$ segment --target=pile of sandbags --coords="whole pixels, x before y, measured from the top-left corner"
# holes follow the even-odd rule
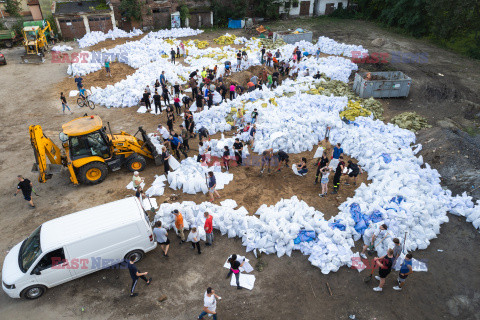
[[[409,130],[416,132],[424,128],[428,128],[432,127],[430,126],[425,118],[419,115],[415,112],[405,112],[397,115],[391,119],[391,123],[398,125],[401,128]]]
[[[82,48],[91,46],[103,41],[110,39],[114,40],[117,38],[124,38],[128,37],[129,38],[143,34],[142,31],[134,28],[132,31],[127,33],[126,31],[117,28],[113,28],[115,29],[110,30],[106,33],[99,31],[94,31],[87,33],[80,39],[78,39],[79,47]]]
[[[64,45],[57,45],[53,47],[52,47],[51,51],[60,52],[70,51],[74,49],[70,46]]]
[[[175,190],[182,189],[184,193],[193,194],[200,192],[207,193],[208,189],[207,182],[208,172],[213,171],[216,179],[216,189],[219,190],[223,189],[226,184],[230,183],[233,179],[233,174],[221,172],[221,167],[217,165],[210,167],[203,165],[194,158],[190,157],[181,161],[179,168],[168,173],[168,181],[170,188]]]
[[[363,48],[361,45],[357,46],[358,45],[348,45],[343,43],[339,43],[334,40],[327,37],[323,36],[319,37],[315,46],[317,48],[323,53],[337,55],[341,55],[347,57],[352,57],[352,52],[359,52],[359,54],[368,53],[368,50]]]

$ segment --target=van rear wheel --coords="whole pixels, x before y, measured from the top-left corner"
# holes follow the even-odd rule
[[[144,252],[140,250],[135,250],[130,252],[125,255],[125,259],[128,261],[130,261],[131,257],[135,257],[134,263],[138,262],[142,260],[144,256]]]
[[[36,286],[31,286],[23,290],[20,297],[31,300],[36,299],[40,297],[45,293],[46,289],[46,287],[41,285],[34,285]]]

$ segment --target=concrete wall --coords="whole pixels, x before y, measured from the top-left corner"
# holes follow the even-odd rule
[[[315,8],[315,15],[324,15],[327,3],[334,3],[335,6],[334,6],[336,10],[338,8],[338,4],[341,3],[343,4],[343,8],[346,8],[348,3],[348,1],[346,0],[317,0],[318,2],[317,6]]]
[[[301,1],[302,2],[304,1],[299,0],[298,6],[296,7],[292,7],[292,1],[290,1],[291,5],[289,11],[289,16],[299,16],[300,14]],[[314,11],[314,0],[311,0],[310,3],[309,10],[309,14],[310,16],[313,15]],[[282,13],[286,12],[286,10],[284,6],[283,5],[279,7],[279,12]]]

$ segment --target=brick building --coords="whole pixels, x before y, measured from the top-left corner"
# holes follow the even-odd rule
[[[209,7],[209,1],[199,1],[199,0],[182,2],[175,0],[138,0],[142,5],[142,21],[133,21],[129,22],[123,17],[119,8],[120,6],[121,0],[111,0],[110,2],[113,8],[117,23],[117,26],[121,29],[128,31],[135,27],[141,29],[158,29],[169,28],[171,25],[171,14],[179,11],[180,3],[184,4],[189,8],[190,14],[188,25],[193,28],[204,27],[208,27],[213,25],[213,15]]]

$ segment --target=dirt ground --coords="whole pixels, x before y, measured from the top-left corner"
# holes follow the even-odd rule
[[[343,267],[334,274],[324,275],[297,251],[290,257],[262,256],[261,260],[267,264],[263,272],[255,271],[256,281],[254,291],[238,291],[223,278],[227,271],[221,266],[229,254],[246,252],[239,239],[230,239],[217,233],[215,246],[203,249],[202,255],[197,255],[186,245],[180,246],[173,234],[168,235],[172,242],[169,258],[161,257],[159,249],[147,255],[139,265],[140,270],[149,272],[155,281],[148,288],[142,283],[138,286],[139,298],[128,298],[130,279],[127,270],[104,270],[49,290],[41,299],[35,301],[13,300],[1,292],[0,303],[3,318],[25,319],[29,318],[102,319],[132,318],[193,319],[200,313],[204,289],[211,285],[223,299],[218,304],[219,319],[348,319],[349,315],[356,315],[356,319],[480,319],[480,287],[478,247],[480,243],[479,233],[463,218],[450,216],[450,222],[442,226],[441,233],[428,249],[414,253],[415,257],[427,261],[429,271],[411,275],[403,292],[393,291],[394,275],[389,276],[383,293],[372,292],[375,280],[365,285],[362,280],[365,273]],[[0,146],[0,177],[5,183],[0,187],[2,212],[0,216],[0,259],[4,258],[9,249],[30,234],[38,225],[53,218],[132,195],[125,187],[132,175],[124,170],[111,173],[102,184],[90,187],[70,185],[66,171],[55,176],[45,184],[34,184],[39,196],[34,198],[38,208],[31,211],[21,197],[13,197],[17,174],[23,174],[35,183],[37,177],[29,171],[34,160],[28,137],[28,125],[40,124],[48,135],[55,139],[63,123],[85,113],[68,98],[75,115],[62,115],[59,97],[59,89],[67,91],[75,88],[73,79],[66,77],[67,65],[47,62],[41,65],[24,65],[19,63],[22,48],[3,50],[9,64],[0,68],[0,107],[3,115],[0,122],[4,139]],[[390,117],[401,112],[414,110],[428,118],[433,127],[418,133],[418,141],[424,145],[423,158],[442,174],[444,185],[457,193],[479,185],[478,135],[471,135],[467,128],[473,124],[471,104],[479,103],[476,91],[480,86],[480,63],[457,55],[424,42],[395,34],[363,22],[306,19],[273,24],[273,28],[292,28],[299,25],[315,32],[314,36],[325,35],[342,42],[360,44],[372,51],[429,52],[428,64],[400,64],[386,67],[404,71],[414,80],[409,99],[385,100],[386,116]],[[295,195],[324,213],[327,218],[336,214],[338,205],[354,193],[354,187],[342,185],[338,197],[318,198],[319,186],[314,186],[313,151],[291,156],[292,163],[307,156],[310,173],[305,177],[294,176],[289,169],[260,176],[258,167],[249,166],[232,169],[235,180],[219,192],[223,199],[231,198],[252,213],[263,203],[272,204]],[[113,131],[124,130],[133,134],[139,125],[152,132],[159,122],[165,124],[165,115],[157,116],[136,113],[136,108],[110,109],[97,107],[94,112],[110,123]],[[102,71],[84,77],[102,87],[121,79],[103,79]],[[163,174],[163,168],[151,164],[143,173],[148,187],[155,174]],[[194,38],[212,39],[227,32],[221,29]],[[205,195],[182,195],[179,200],[205,201]],[[373,47],[370,41],[380,37],[386,40],[385,48]],[[166,187],[166,197],[158,197],[157,202],[163,202],[173,191]],[[156,301],[163,293],[169,297],[164,303]],[[198,145],[194,139],[191,143],[193,156]],[[257,260],[250,252],[247,256],[255,266]],[[326,283],[332,288],[333,296],[328,292]],[[366,173],[361,178],[365,183]],[[112,72],[116,76],[113,63]]]

